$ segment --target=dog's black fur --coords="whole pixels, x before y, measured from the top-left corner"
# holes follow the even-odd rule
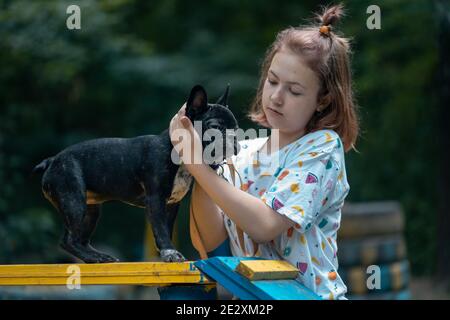
[[[86,141],[70,146],[53,157],[44,160],[33,169],[33,173],[43,172],[42,183],[42,190],[45,196],[62,215],[64,220],[65,231],[61,241],[61,247],[71,254],[87,263],[116,262],[116,258],[91,248],[90,240],[99,219],[102,202],[114,200],[145,208],[148,220],[151,224],[157,248],[163,261],[185,261],[183,255],[175,249],[171,241],[173,227],[180,201],[187,193],[192,183],[192,177],[184,167],[174,163],[171,158],[172,146],[168,128],[159,135],[148,135],[131,138],[105,138]],[[227,129],[238,129],[238,123],[227,105],[228,88],[216,104],[208,104],[206,91],[200,86],[195,86],[191,91],[186,108],[186,116],[192,121],[202,121],[203,132],[209,129],[217,129],[223,132]],[[239,148],[237,141],[233,139],[231,149],[236,155]],[[224,134],[223,147],[231,144]],[[203,141],[203,148],[213,142]]]

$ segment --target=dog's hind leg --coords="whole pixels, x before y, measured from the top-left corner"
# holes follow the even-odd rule
[[[92,236],[94,232],[101,214],[101,204],[90,204],[88,205],[87,206],[87,210],[83,220],[82,229],[81,239],[81,243],[85,246],[89,246],[90,244],[91,236]]]
[[[88,216],[88,210],[86,202],[86,197],[82,187],[76,181],[74,182],[67,183],[59,188],[55,188],[55,197],[53,198],[58,210],[61,214],[64,220],[65,230],[60,246],[69,253],[87,263],[93,263],[112,262],[117,260],[106,255],[101,254],[95,250],[85,245],[85,239],[83,242],[83,233],[85,238],[90,229],[91,235],[94,228],[93,223],[95,219],[91,220],[91,224],[87,227],[83,224],[91,219]],[[71,188],[70,192],[67,192],[67,188]]]
[[[65,231],[60,246],[69,253],[82,260],[85,262],[97,262],[96,256],[82,244],[82,235],[83,221],[87,210],[85,200],[82,195],[70,193],[63,196],[58,196],[57,204],[58,210],[64,218]]]
[[[81,241],[82,245],[95,254],[100,261],[98,262],[118,262],[118,259],[106,254],[96,250],[91,246],[90,241],[96,227],[101,214],[101,204],[91,204],[87,206],[87,211],[84,217],[82,225]]]

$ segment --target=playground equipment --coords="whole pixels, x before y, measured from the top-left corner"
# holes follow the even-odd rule
[[[161,300],[171,300],[182,299],[193,300],[202,299],[206,300],[217,299],[217,283],[222,286],[237,298],[244,300],[267,299],[319,299],[318,296],[295,280],[298,270],[285,262],[276,260],[266,260],[259,258],[246,258],[230,257],[228,252],[220,251],[208,255],[212,258],[195,261],[175,263],[153,262],[110,263],[102,264],[42,264],[20,265],[0,265],[0,286],[72,286],[78,284],[82,286],[89,285],[132,285],[157,286]],[[348,204],[343,210],[343,218],[338,237],[339,257],[340,266],[339,272],[347,286],[349,299],[409,299],[409,268],[403,236],[403,214],[398,203]],[[379,266],[381,289],[371,290],[367,287],[367,268],[371,265]],[[155,256],[151,233],[147,232],[146,258]]]
[[[152,285],[161,286],[180,283],[197,284],[212,284],[202,273],[201,274],[192,262],[174,263],[152,262],[131,262],[129,263],[82,264],[42,264],[20,265],[0,265],[0,285],[66,285],[75,284],[79,281],[81,285],[108,285],[112,284],[121,285]]]
[[[409,288],[410,274],[405,242],[403,235],[404,225],[403,211],[400,203],[393,201],[385,201],[381,202],[346,203],[342,210],[342,216],[341,227],[338,233],[338,247],[339,273],[348,287],[348,299],[404,300],[410,298]],[[379,288],[370,288],[367,283],[368,278],[376,273],[379,278]]]
[[[66,286],[83,285],[148,285],[160,287],[160,296],[162,300],[193,299],[203,299],[208,300],[217,299],[216,281],[236,297],[243,300],[319,299],[314,293],[295,280],[297,272],[295,268],[282,261],[266,260],[255,258],[221,257],[215,257],[195,262],[170,263],[158,262],[143,262],[92,264],[64,264],[0,265],[0,286],[26,286],[61,285]]]

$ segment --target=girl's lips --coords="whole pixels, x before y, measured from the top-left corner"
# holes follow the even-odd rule
[[[280,115],[279,116],[283,115],[283,114],[275,110],[268,107],[267,109],[272,113],[276,115]]]

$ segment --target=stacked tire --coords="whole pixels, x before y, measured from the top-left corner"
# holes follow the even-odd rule
[[[403,236],[404,226],[404,217],[401,205],[397,202],[391,201],[384,202],[354,203],[346,203],[342,210],[341,225],[338,234],[338,247],[339,273],[347,286],[347,298],[358,300],[405,300],[410,299],[409,285],[410,275],[410,267],[407,258],[405,241]]]

